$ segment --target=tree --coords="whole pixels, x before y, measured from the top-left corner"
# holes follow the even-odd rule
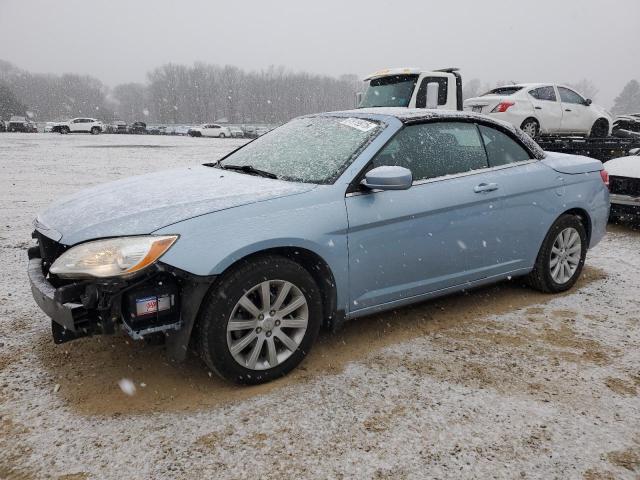
[[[147,97],[147,86],[137,83],[128,83],[115,86],[113,90],[112,95],[116,102],[115,108],[117,117],[128,122],[135,122],[145,118],[149,115],[149,111]]]
[[[26,108],[23,104],[19,102],[12,90],[4,83],[0,81],[0,119],[9,119],[13,115],[17,115],[21,116],[25,115]]]
[[[574,83],[567,83],[567,85],[575,90],[586,98],[594,100],[599,90],[594,84],[593,82],[587,79],[583,79],[578,82]]]
[[[478,96],[481,92],[480,93],[481,84],[480,79],[474,78],[464,84],[462,91],[463,98],[464,100]]]
[[[99,80],[93,77],[71,74],[67,74],[60,76],[48,74],[34,74],[20,69],[5,61],[0,61],[0,80],[10,88],[19,102],[24,104],[33,117],[42,120],[55,120],[78,116],[97,117],[104,120],[108,120],[113,116],[110,110],[106,105],[106,97],[107,89]]]
[[[616,114],[616,115],[624,113],[635,113],[640,112],[640,84],[635,79],[628,82],[624,87],[620,94],[615,98],[612,113]]]

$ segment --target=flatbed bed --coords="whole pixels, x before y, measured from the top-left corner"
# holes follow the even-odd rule
[[[618,130],[613,132],[612,136],[600,138],[596,138],[573,136],[547,135],[536,138],[536,141],[543,150],[564,153],[588,156],[605,162],[614,158],[630,155],[630,150],[640,148],[640,134],[624,130]]]

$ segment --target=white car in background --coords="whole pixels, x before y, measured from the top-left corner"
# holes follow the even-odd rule
[[[232,133],[228,127],[215,124],[204,124],[198,127],[194,127],[189,129],[188,134],[193,137],[207,137],[228,138],[232,138]]]
[[[51,129],[52,132],[58,132],[62,134],[75,133],[90,133],[94,135],[102,133],[105,128],[102,122],[93,118],[88,118],[75,118],[65,122],[56,123]]]
[[[622,216],[628,215],[636,218],[640,218],[640,153],[637,149],[634,155],[614,159],[610,160],[604,164],[604,168],[608,175],[611,208],[610,211],[610,219],[614,220]]]
[[[520,128],[534,138],[540,134],[554,134],[577,135],[595,137],[605,137],[611,134],[613,119],[605,109],[594,104],[571,88],[565,86],[545,83],[528,83],[504,86],[496,88],[480,96],[464,100],[464,110],[486,114],[508,122]]]

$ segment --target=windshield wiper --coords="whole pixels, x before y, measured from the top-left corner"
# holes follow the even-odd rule
[[[268,178],[277,179],[278,177],[277,175],[271,172],[266,171],[257,169],[250,165],[233,165],[218,163],[217,166],[223,169],[226,169],[240,171],[251,174],[262,176]]]

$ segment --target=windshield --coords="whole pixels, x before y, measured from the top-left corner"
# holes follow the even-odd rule
[[[219,164],[224,168],[234,166],[249,166],[255,169],[274,174],[281,179],[309,183],[332,183],[356,155],[380,130],[378,122],[363,119],[320,116],[316,117],[294,119],[286,124],[260,137],[226,157]]]
[[[363,98],[359,106],[360,108],[377,107],[406,107],[408,106],[418,79],[418,75],[398,75],[388,76],[371,80]]]

